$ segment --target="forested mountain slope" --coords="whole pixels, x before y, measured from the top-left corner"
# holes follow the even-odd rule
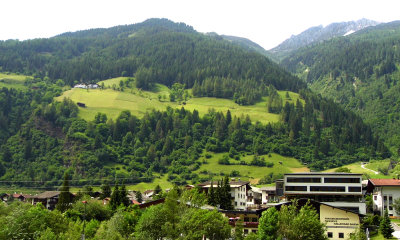
[[[381,136],[396,150],[400,144],[399,134],[400,130],[400,83],[400,73],[398,68],[400,61],[400,22],[397,21],[368,28],[348,36],[334,39],[314,46],[300,49],[282,61],[282,66],[306,80],[309,85],[314,91],[334,100],[346,108],[359,114]]]
[[[366,19],[361,19],[357,21],[342,22],[338,23],[332,23],[325,27],[321,25],[310,28],[297,35],[293,36],[286,40],[276,47],[268,51],[275,58],[281,60],[300,48],[320,43],[324,41],[329,40],[333,38],[351,34],[358,31],[370,26],[374,26],[378,24],[378,22]]]
[[[165,19],[151,19],[142,23],[103,29],[95,29],[62,34],[53,38],[29,40],[21,42],[12,40],[0,42],[0,68],[4,71],[17,72],[46,77],[55,82],[59,79],[70,85],[80,82],[93,82],[114,77],[140,75],[144,79],[138,87],[149,90],[154,82],[170,86],[176,82],[185,84],[186,88],[191,88],[196,84],[201,85],[207,81],[220,86],[225,91],[224,98],[244,98],[243,104],[253,104],[266,94],[266,87],[271,85],[280,90],[286,90],[297,91],[306,86],[303,82],[284,71],[277,65],[265,57],[253,51],[249,51],[218,36],[209,36],[196,32],[193,28],[182,23],[175,23]]]
[[[0,66],[3,71],[17,71],[27,74],[32,73],[33,77],[26,79],[21,90],[12,90],[6,87],[0,89],[0,130],[6,135],[1,139],[0,180],[2,184],[23,186],[37,184],[50,188],[59,185],[64,172],[68,170],[78,185],[87,184],[83,179],[90,180],[90,184],[100,184],[106,179],[123,179],[127,183],[150,181],[166,174],[169,181],[179,184],[202,181],[202,176],[195,173],[207,158],[214,153],[225,154],[219,164],[267,166],[267,162],[261,156],[273,153],[296,158],[316,171],[358,161],[387,158],[390,154],[380,138],[354,113],[344,110],[333,102],[316,95],[307,89],[305,83],[279,67],[264,56],[217,37],[212,37],[197,33],[190,27],[165,20],[153,19],[140,24],[68,33],[53,38],[22,41],[6,41],[0,43]],[[243,105],[252,104],[262,97],[267,99],[266,112],[279,115],[280,122],[268,124],[252,121],[249,116],[232,116],[231,111],[221,112],[212,110],[201,116],[197,110],[188,111],[183,109],[148,110],[141,119],[127,111],[123,111],[115,119],[99,112],[94,119],[86,120],[79,117],[77,104],[69,99],[54,101],[54,97],[60,95],[65,83],[70,85],[76,82],[91,82],[121,75],[134,76],[130,81],[108,91],[140,91],[151,88],[154,83],[162,83],[174,89],[177,83],[182,83],[192,90],[194,102],[197,97],[212,97],[232,99]],[[285,97],[278,94],[277,89],[297,92],[300,98],[296,102],[285,101],[291,96],[288,91]],[[245,155],[255,156],[252,161],[247,162],[240,159]]]

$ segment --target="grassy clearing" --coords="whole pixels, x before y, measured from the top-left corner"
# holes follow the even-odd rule
[[[309,171],[308,168],[304,168],[304,167],[297,159],[286,157],[276,154],[272,153],[270,158],[268,155],[263,155],[259,157],[264,157],[266,162],[271,162],[274,164],[272,168],[264,167],[253,166],[243,165],[236,165],[241,161],[248,163],[253,159],[253,155],[248,155],[242,156],[239,162],[230,158],[230,162],[236,164],[234,165],[222,165],[218,164],[218,160],[225,154],[223,153],[216,153],[218,154],[213,154],[211,158],[207,159],[204,156],[199,159],[204,162],[199,169],[195,171],[199,176],[204,177],[209,177],[210,173],[215,174],[214,179],[219,179],[221,174],[230,174],[234,169],[240,173],[240,178],[244,180],[258,180],[272,172],[275,174],[283,173],[298,172]],[[257,181],[251,181],[254,182],[259,182]]]
[[[371,169],[375,171],[379,171],[379,168],[388,168],[390,161],[390,159],[386,159],[384,160],[373,160],[369,162],[369,163],[365,165],[366,168]]]
[[[119,85],[120,81],[124,81],[123,82],[127,81],[129,77],[116,77],[118,78],[114,78],[106,80],[105,80],[98,82],[99,86],[101,83],[104,83],[104,86],[110,88],[112,88],[115,83],[116,88],[117,87],[119,87]]]
[[[0,73],[0,87],[13,88],[21,90],[27,89],[27,88],[24,84],[24,83],[27,78],[32,78],[30,77],[25,75],[21,75],[12,73]]]
[[[195,109],[202,115],[208,113],[210,109],[223,112],[230,110],[232,115],[239,117],[244,116],[248,114],[253,122],[258,121],[265,124],[271,122],[279,122],[279,115],[268,113],[266,105],[268,98],[264,97],[261,101],[254,105],[248,106],[241,106],[228,99],[212,98],[192,98],[187,101],[185,105],[175,102],[169,102],[169,89],[165,86],[157,83],[153,91],[141,91],[135,88],[131,89],[126,88],[123,92],[110,89],[101,90],[99,89],[72,89],[64,92],[62,96],[55,98],[60,101],[65,97],[72,99],[75,102],[83,102],[88,107],[80,109],[80,117],[91,121],[98,112],[106,113],[110,118],[116,118],[122,110],[128,110],[136,116],[141,117],[147,112],[153,109],[163,111],[168,107],[177,108],[183,107],[188,110],[192,111]],[[125,77],[121,77],[103,81],[105,86],[119,85],[119,81],[128,79]],[[286,98],[286,91],[279,92],[285,101],[295,101],[300,97],[295,93],[289,92],[289,98]]]
[[[342,167],[346,167],[350,169],[352,173],[359,173],[368,175],[371,178],[391,178],[391,176],[389,175],[384,175],[380,173],[379,174],[375,174],[375,173],[367,169],[362,168],[361,166],[361,162],[357,162],[351,164],[342,166]],[[334,169],[330,169],[323,171],[326,172],[333,172],[338,168],[332,168]],[[370,164],[366,164],[365,167],[371,169],[376,170],[372,168],[370,168]],[[383,160],[382,161],[376,161],[378,165],[379,162],[385,163],[384,162],[387,160]]]

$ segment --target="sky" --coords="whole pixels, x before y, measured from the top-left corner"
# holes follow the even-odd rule
[[[65,32],[82,30],[94,28],[105,28],[120,25],[138,23],[150,18],[166,18],[176,22],[184,22],[200,32],[215,32],[219,34],[230,35],[247,38],[257,43],[266,49],[273,48],[292,35],[296,35],[312,26],[325,25],[335,22],[351,21],[365,18],[381,22],[388,22],[400,19],[400,1],[396,0],[244,0],[140,0],[34,0],[2,0],[0,5],[2,9],[0,13],[0,40],[15,39],[23,40],[37,38],[48,38]]]

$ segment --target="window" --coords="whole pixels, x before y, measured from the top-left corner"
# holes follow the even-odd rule
[[[348,191],[351,192],[361,192],[361,187],[348,187]]]
[[[249,232],[249,230],[248,229],[244,229],[244,234],[248,234]]]
[[[249,222],[249,218],[247,217],[245,217],[244,220],[244,222]]]
[[[374,196],[374,200],[376,201],[377,200],[377,196]]]
[[[389,206],[389,210],[393,210],[393,208],[390,204]]]
[[[252,222],[258,222],[258,219],[256,218],[252,218]]]
[[[257,233],[257,230],[253,229],[252,232],[253,233]]]
[[[235,200],[235,206],[237,206],[237,202]]]
[[[333,178],[325,177],[324,180],[325,183],[360,183],[360,178],[342,178],[344,177],[338,178]]]
[[[328,238],[333,238],[333,233],[331,232],[327,232]]]
[[[319,177],[306,177],[302,178],[296,177],[287,177],[287,182],[304,183],[321,183],[321,178]]]
[[[334,186],[311,186],[310,189],[310,191],[325,192],[345,192],[345,187],[343,186],[344,187]]]
[[[344,238],[344,233],[340,233],[338,234],[339,238]]]
[[[287,191],[307,191],[307,186],[286,186],[285,189]]]

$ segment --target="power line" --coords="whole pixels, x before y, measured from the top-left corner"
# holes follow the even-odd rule
[[[56,182],[62,182],[64,181],[63,179],[61,180],[21,180],[0,180],[0,183],[37,183]],[[70,182],[89,181],[111,181],[111,182],[119,180],[133,180],[147,178],[145,177],[140,177],[136,178],[122,178],[104,179],[85,179],[71,180],[67,180]]]

